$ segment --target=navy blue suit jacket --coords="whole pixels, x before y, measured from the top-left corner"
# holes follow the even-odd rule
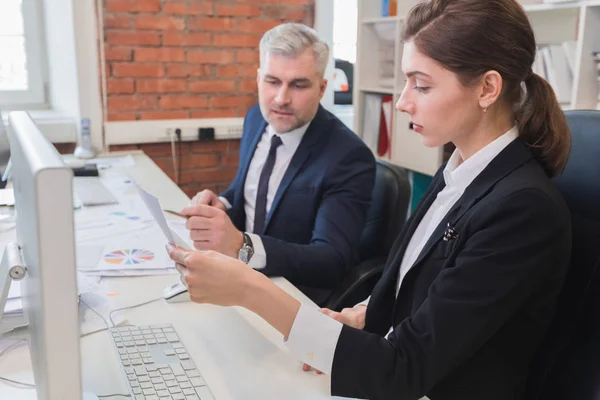
[[[316,116],[309,126],[284,175],[266,218],[264,232],[255,232],[261,236],[267,254],[267,265],[260,271],[270,276],[283,276],[320,305],[340,283],[346,274],[358,261],[358,242],[364,226],[375,180],[375,163],[373,155],[366,145],[334,115],[319,106]],[[258,143],[267,125],[257,105],[246,114],[241,142],[238,172],[229,188],[221,194],[232,206],[229,215],[234,225],[243,232],[253,228],[246,226],[244,187],[250,163]]]

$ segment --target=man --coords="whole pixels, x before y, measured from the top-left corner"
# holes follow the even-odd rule
[[[194,197],[193,205],[181,211],[190,217],[187,224],[195,247],[200,250],[214,250],[240,259],[268,275],[285,277],[318,304],[323,303],[357,261],[357,247],[370,203],[375,176],[375,164],[373,154],[352,131],[319,104],[328,83],[323,77],[329,56],[329,48],[311,28],[298,24],[284,24],[267,31],[260,43],[260,68],[257,75],[259,98],[259,106],[254,106],[245,117],[238,172],[230,187],[219,196],[209,190],[203,190]]]

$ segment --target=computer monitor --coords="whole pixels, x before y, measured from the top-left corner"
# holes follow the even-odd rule
[[[24,310],[29,322],[30,345],[31,357],[38,400],[77,400],[82,399],[80,363],[80,333],[78,317],[74,223],[72,189],[73,170],[65,166],[58,152],[39,130],[26,112],[13,112],[9,114],[8,134],[12,159],[12,177],[15,197],[17,242],[21,248],[26,271],[25,277],[21,282]]]
[[[8,139],[5,127],[3,121],[1,113],[0,114],[0,178],[4,176],[7,167],[10,159],[10,148]],[[0,179],[0,189],[5,188],[7,183],[5,180]]]

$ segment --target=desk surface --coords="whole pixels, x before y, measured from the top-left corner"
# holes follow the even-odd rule
[[[230,308],[190,303],[167,304],[163,300],[119,313],[132,324],[172,323],[217,400],[240,399],[329,399],[329,377],[303,372],[299,361],[290,356],[278,332],[256,315],[242,308]],[[99,395],[118,393],[127,393],[125,383],[116,354],[112,347],[108,333],[105,331],[81,338],[82,370],[82,385],[84,390]],[[120,308],[161,297],[163,288],[174,281],[175,276],[163,276],[123,278],[103,278],[96,294],[104,297],[108,292],[117,294],[113,299],[114,308]],[[117,169],[115,172],[127,174],[159,197],[164,208],[179,209],[189,203],[189,198],[142,152],[133,152],[135,167]],[[0,358],[0,376],[20,381],[33,382],[33,377],[28,348],[24,344]],[[0,382],[0,398],[14,400],[36,400],[35,390],[22,389]],[[283,278],[275,278],[275,282],[289,293],[305,303],[311,303],[303,294]],[[94,317],[87,309],[85,316]]]

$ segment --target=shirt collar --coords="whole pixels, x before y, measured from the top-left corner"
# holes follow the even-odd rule
[[[457,149],[451,156],[443,172],[444,179],[447,186],[456,188],[462,191],[468,187],[472,182],[487,166],[502,150],[518,137],[518,130],[516,125],[480,150],[465,161],[461,163],[462,159]]]
[[[291,131],[281,134],[277,133],[274,128],[270,125],[267,126],[267,131],[269,142],[273,135],[278,135],[282,141],[282,145],[286,148],[295,151],[298,147],[300,143],[310,124],[310,122],[303,126]]]

